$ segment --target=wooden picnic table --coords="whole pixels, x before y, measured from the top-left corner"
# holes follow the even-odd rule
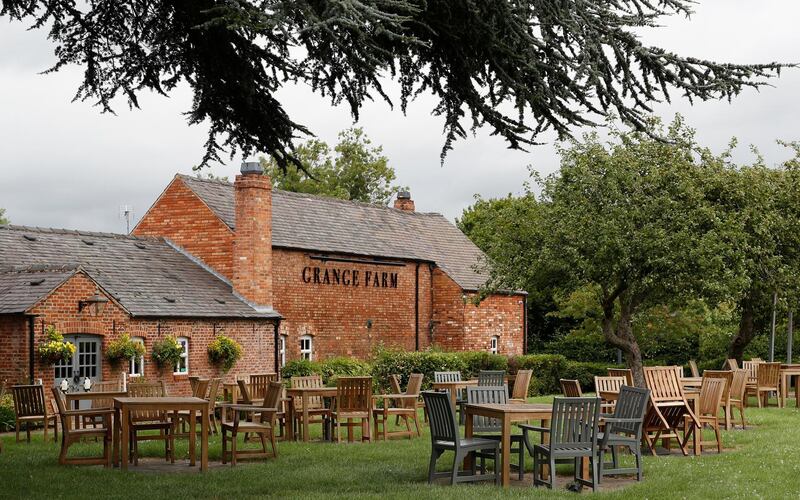
[[[99,391],[95,392],[90,391],[86,392],[64,393],[67,410],[68,409],[79,409],[80,401],[87,401],[106,400],[111,401],[117,397],[123,397],[127,396],[127,391]],[[74,428],[77,429],[81,427],[78,416],[74,418],[75,424]]]
[[[470,380],[439,382],[434,382],[432,385],[433,389],[439,391],[446,390],[450,396],[452,407],[456,409],[457,392],[462,389],[472,386],[478,386],[478,379],[472,379]]]
[[[337,387],[299,387],[297,388],[287,388],[286,391],[288,402],[288,417],[286,420],[286,431],[287,435],[291,440],[295,440],[294,430],[295,412],[293,401],[294,397],[299,397],[302,399],[303,413],[303,442],[309,442],[309,398],[316,396],[326,398],[335,398],[337,391]]]
[[[113,399],[116,416],[114,423],[114,448],[113,459],[115,464],[119,462],[122,470],[127,470],[130,447],[130,415],[132,411],[163,411],[175,414],[183,410],[189,411],[189,447],[190,465],[194,466],[196,462],[196,411],[201,414],[201,451],[200,468],[201,472],[207,472],[208,465],[209,404],[205,399],[194,397],[167,397],[117,397]],[[121,440],[121,457],[117,452]]]
[[[780,407],[785,407],[788,396],[790,383],[792,379],[794,379],[795,391],[795,403],[796,407],[800,408],[800,364],[782,364],[780,372],[780,393],[778,401]]]
[[[501,480],[503,487],[508,487],[510,483],[510,459],[511,437],[511,424],[515,422],[526,422],[532,420],[540,420],[543,427],[548,427],[552,414],[552,405],[548,404],[514,403],[510,404],[466,404],[464,408],[465,414],[465,437],[469,440],[473,435],[473,416],[480,416],[498,419],[501,424]],[[465,460],[465,469],[472,465]],[[586,461],[584,467],[585,468],[589,465]],[[583,475],[586,477],[586,470]]]

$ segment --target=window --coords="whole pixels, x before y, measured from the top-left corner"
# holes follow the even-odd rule
[[[313,341],[311,336],[306,335],[300,338],[300,347],[301,359],[312,360]]]
[[[177,342],[181,345],[182,349],[181,358],[177,364],[175,368],[175,374],[187,374],[189,369],[189,339],[185,337],[178,337]]]
[[[134,357],[130,360],[130,365],[129,374],[131,377],[144,376],[144,355],[140,356]],[[144,345],[144,339],[141,337],[131,337],[132,342],[138,343]]]
[[[493,354],[498,354],[499,350],[498,348],[499,344],[499,336],[492,336],[490,342],[490,352]]]
[[[281,335],[279,338],[279,353],[280,365],[281,367],[285,366],[286,362],[286,335]]]

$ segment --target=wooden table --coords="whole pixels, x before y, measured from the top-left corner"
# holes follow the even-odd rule
[[[467,387],[478,385],[478,379],[471,379],[473,380],[460,381],[438,382],[434,382],[432,385],[433,389],[439,391],[445,390],[449,392],[452,406],[455,410],[456,406],[457,394],[458,391]]]
[[[526,422],[532,420],[540,420],[543,427],[549,427],[549,422],[552,415],[552,404],[518,404],[466,404],[464,408],[466,418],[465,423],[465,437],[470,439],[473,435],[473,421],[472,416],[480,416],[498,419],[501,423],[501,479],[503,487],[508,487],[510,483],[510,470],[511,424],[515,422]]]
[[[778,401],[780,407],[786,407],[786,400],[788,397],[789,388],[791,380],[794,379],[795,387],[795,403],[796,407],[800,408],[800,364],[782,364],[780,372],[780,393]]]
[[[182,410],[189,411],[189,445],[190,465],[194,466],[196,462],[196,411],[201,414],[201,461],[200,469],[203,473],[208,470],[209,403],[205,399],[193,397],[118,397],[114,398],[114,407],[116,414],[114,425],[114,441],[121,441],[121,458],[116,452],[120,445],[114,445],[114,462],[119,461],[122,470],[127,470],[130,447],[130,412],[135,411],[162,411],[176,413]]]
[[[690,388],[699,388],[702,384],[702,377],[684,377],[680,379],[681,386],[685,389]]]
[[[304,388],[287,388],[286,392],[288,400],[288,417],[286,423],[286,429],[287,435],[291,440],[295,440],[294,430],[295,410],[293,402],[295,397],[300,397],[302,400],[303,414],[303,442],[309,442],[309,398],[313,397],[334,398],[337,393],[337,387],[324,387],[316,388],[306,387]]]
[[[94,392],[90,391],[88,392],[83,392],[65,393],[65,404],[67,409],[79,409],[79,405],[80,401],[87,401],[106,400],[111,401],[117,397],[123,397],[127,396],[127,391],[100,391]],[[80,427],[79,417],[75,417],[74,429]]]

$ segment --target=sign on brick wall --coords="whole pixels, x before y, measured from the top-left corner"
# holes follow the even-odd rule
[[[398,273],[365,270],[334,268],[310,266],[305,266],[302,271],[302,281],[307,284],[348,286],[355,287],[390,288],[398,288]]]

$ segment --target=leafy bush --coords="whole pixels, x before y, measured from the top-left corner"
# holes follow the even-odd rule
[[[5,394],[0,400],[0,432],[8,431],[14,428],[15,422],[15,414],[13,398],[12,394]]]
[[[607,369],[614,364],[606,363],[576,362],[568,361],[560,377],[566,379],[578,380],[583,390],[593,392],[594,390],[594,376],[607,376]]]
[[[411,373],[420,373],[424,374],[423,389],[430,389],[434,372],[439,371],[459,371],[466,377],[470,374],[467,370],[467,365],[465,361],[465,356],[461,356],[455,353],[448,353],[437,351],[429,351],[411,352],[388,350],[378,350],[373,361],[373,374],[380,391],[389,391],[389,380],[391,375],[396,374],[400,376],[402,382],[407,381]]]
[[[183,348],[175,336],[170,335],[160,340],[155,341],[152,347],[151,357],[160,369],[167,368],[174,369],[180,360],[183,352]]]
[[[319,362],[315,362],[303,359],[290,361],[286,363],[281,372],[284,379],[288,379],[292,377],[299,376],[321,375],[325,386],[335,385],[337,378],[344,376],[368,376],[372,374],[372,366],[368,362],[354,358],[340,357],[335,357]]]
[[[559,380],[564,372],[568,362],[564,356],[551,354],[532,354],[512,357],[509,361],[510,371],[515,372],[522,369],[531,369],[533,373],[529,395],[555,394],[560,392]]]
[[[208,347],[208,355],[211,362],[220,366],[224,372],[229,371],[241,357],[242,353],[242,348],[239,343],[223,334],[218,334],[215,339]]]
[[[487,352],[477,351],[468,352],[452,353],[463,361],[465,368],[463,376],[470,378],[476,377],[481,370],[497,370],[508,371],[508,357]]]
[[[297,376],[309,376],[315,374],[315,369],[318,369],[317,364],[305,359],[299,359],[297,360],[292,360],[287,362],[281,370],[282,377],[286,379]]]
[[[127,333],[124,333],[116,339],[110,342],[105,353],[107,358],[113,363],[121,361],[127,361],[144,355],[145,351],[144,345],[140,342],[133,341]]]
[[[574,330],[563,335],[561,335],[546,344],[545,348],[548,353],[559,354],[572,361],[595,362],[605,361],[610,362],[616,359],[616,349],[610,346],[606,341],[602,333],[598,331],[594,332],[587,332],[580,330]]]
[[[46,340],[39,345],[37,350],[41,360],[46,363],[50,364],[54,364],[60,361],[67,361],[71,359],[77,349],[74,344],[65,341],[63,336],[52,324],[45,329]]]

